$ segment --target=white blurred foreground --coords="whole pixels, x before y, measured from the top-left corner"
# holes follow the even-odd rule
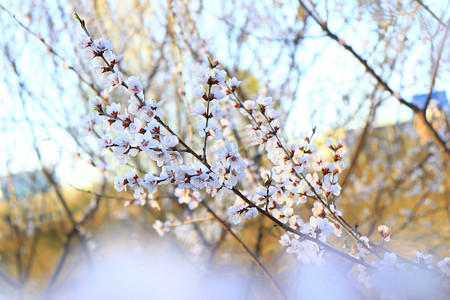
[[[235,260],[230,256],[216,257],[214,262],[207,261],[209,254],[193,257],[175,246],[168,239],[152,240],[147,243],[140,243],[132,234],[125,236],[116,231],[115,237],[93,251],[92,267],[87,271],[85,262],[75,261],[75,267],[63,275],[51,293],[44,296],[26,295],[20,299],[85,299],[89,300],[140,299],[282,299],[258,268],[254,268],[251,262],[245,259]],[[396,270],[380,267],[372,282],[377,285],[368,290],[350,274],[345,264],[334,263],[330,260],[318,267],[315,263],[302,264],[291,256],[284,256],[284,260],[279,260],[270,265],[269,269],[275,274],[278,282],[289,299],[365,299],[368,295],[382,298],[399,299],[439,299],[439,294],[443,295],[441,288],[440,278],[435,278],[406,270]],[[15,299],[10,295],[5,295],[0,290],[0,299]]]

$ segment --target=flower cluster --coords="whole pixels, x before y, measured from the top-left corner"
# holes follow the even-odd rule
[[[100,97],[90,98],[90,104],[99,115],[105,117],[103,124],[103,134],[98,144],[101,149],[111,149],[122,164],[143,151],[162,170],[157,176],[148,172],[141,177],[135,169],[130,169],[123,175],[116,176],[115,187],[117,191],[132,189],[138,195],[146,191],[150,194],[155,193],[159,184],[172,183],[176,185],[179,202],[188,204],[192,210],[202,201],[198,191],[204,190],[212,196],[220,200],[224,191],[229,192],[245,177],[246,163],[239,154],[237,144],[229,141],[223,135],[220,123],[224,113],[220,103],[232,101],[228,95],[234,94],[240,83],[235,77],[227,81],[226,72],[218,68],[218,62],[210,63],[209,68],[199,67],[196,76],[199,84],[195,89],[195,95],[203,101],[195,104],[192,115],[200,118],[197,127],[200,137],[204,138],[203,157],[189,165],[183,164],[183,159],[177,146],[179,141],[176,135],[168,134],[161,128],[162,116],[161,102],[145,99],[143,86],[137,77],[131,76],[124,81],[116,63],[123,57],[112,52],[112,43],[104,39],[92,41],[87,36],[80,39],[80,46],[91,55],[85,55],[91,59],[98,57],[103,65],[95,65],[94,69],[106,74],[106,87],[110,89],[122,84],[129,92],[128,108],[123,110],[119,103],[112,103],[105,107]],[[305,143],[285,146],[278,133],[284,126],[279,113],[274,107],[274,101],[269,97],[259,96],[256,101],[248,100],[242,103],[237,97],[233,105],[240,104],[240,111],[254,121],[249,134],[253,141],[265,145],[267,156],[274,165],[270,171],[262,172],[265,184],[255,189],[254,204],[264,207],[277,219],[294,228],[323,240],[332,232],[340,235],[340,228],[327,220],[324,205],[318,200],[314,207],[316,211],[318,206],[323,207],[306,225],[294,211],[294,205],[306,202],[308,197],[317,199],[321,195],[327,200],[330,195],[339,195],[340,188],[337,182],[337,174],[342,171],[342,142],[335,146],[329,142],[329,147],[333,150],[334,163],[325,162],[317,153],[317,147],[310,143],[310,138],[304,135],[302,139]],[[242,213],[248,218],[256,217],[258,213],[256,207],[241,205],[230,206],[228,213],[235,224],[239,223]],[[208,136],[219,142],[213,163],[209,163],[206,151]],[[182,190],[191,190],[197,192],[195,197]],[[309,169],[316,170],[312,174],[305,171]],[[333,215],[338,211],[332,209]],[[114,128],[115,138],[111,129]]]
[[[383,239],[383,241],[388,242],[390,241],[390,236],[391,228],[385,225],[381,225],[379,226],[378,227],[378,232],[381,236]]]
[[[116,63],[123,57],[110,51],[113,47],[110,41],[103,39],[91,41],[90,37],[85,36],[80,39],[79,46],[90,55],[85,56],[93,61],[95,70],[102,70],[99,74],[105,74],[106,88],[112,89],[120,84],[129,90],[130,96],[127,109],[122,109],[121,104],[113,102],[107,106],[99,96],[91,98],[89,102],[98,115],[105,117],[103,122],[102,135],[98,142],[98,148],[103,149],[110,149],[120,163],[124,164],[127,160],[143,152],[161,168],[160,173],[156,175],[149,173],[139,175],[136,169],[130,169],[123,175],[117,175],[114,184],[116,190],[120,191],[130,189],[134,190],[136,197],[145,192],[152,194],[157,192],[158,185],[167,183],[171,183],[177,186],[176,194],[179,198],[179,202],[188,204],[190,209],[195,209],[202,200],[199,191],[204,190],[212,196],[220,199],[225,191],[230,192],[245,176],[246,164],[239,154],[236,143],[230,142],[223,136],[220,121],[224,113],[219,103],[226,95],[226,72],[218,68],[218,63],[207,68],[200,68],[197,73],[199,84],[196,88],[196,95],[203,101],[196,104],[192,115],[200,117],[198,124],[199,135],[204,138],[204,157],[189,165],[185,165],[179,148],[179,139],[161,120],[163,113],[160,102],[145,99],[143,86],[137,77],[131,76],[124,81]],[[214,164],[209,162],[206,153],[207,139],[211,136],[218,141]],[[234,78],[228,81],[230,86],[236,88],[240,83]],[[184,151],[194,151],[185,147]],[[250,210],[255,216],[255,209]]]
[[[331,140],[327,140],[327,145],[332,151],[332,162],[325,161],[317,152],[317,146],[311,143],[311,137],[304,133],[300,135],[301,144],[288,144],[279,133],[284,126],[279,113],[275,107],[275,101],[270,97],[259,96],[256,100],[241,101],[234,91],[230,90],[235,99],[229,100],[243,115],[247,116],[251,123],[247,127],[250,139],[255,144],[259,145],[267,152],[267,157],[273,164],[272,169],[263,171],[260,176],[264,184],[256,188],[253,202],[265,210],[281,222],[296,230],[325,242],[329,235],[333,233],[340,238],[342,231],[342,225],[339,219],[343,214],[335,208],[334,197],[339,195],[341,189],[338,183],[338,174],[342,172],[345,167],[343,160],[344,154],[342,142],[335,143]],[[311,240],[300,240],[298,235],[288,233],[281,237],[280,243],[287,247],[287,253],[297,253],[300,260],[320,262],[320,247]],[[313,215],[308,222],[304,222],[299,215],[295,214],[296,206],[307,202],[308,198],[314,200]],[[235,223],[239,222],[238,216],[246,212],[246,207],[233,206],[228,210],[229,214]]]
[[[111,150],[120,163],[124,164],[134,157],[145,154],[158,168],[157,174],[131,168],[123,175],[117,175],[113,184],[118,192],[129,189],[134,191],[136,199],[144,199],[143,194],[155,194],[159,185],[168,184],[174,185],[179,204],[187,205],[190,210],[194,210],[208,197],[225,203],[224,193],[237,195],[235,202],[227,205],[229,218],[235,224],[240,224],[242,216],[249,219],[264,215],[287,231],[280,236],[280,244],[304,263],[324,264],[324,254],[329,246],[329,237],[335,235],[349,251],[341,254],[358,263],[358,279],[369,287],[377,283],[372,267],[380,270],[402,269],[403,265],[398,263],[396,255],[379,246],[384,252],[384,258],[374,250],[376,246],[343,219],[343,213],[337,209],[336,197],[342,192],[337,179],[346,166],[343,160],[345,156],[343,141],[327,140],[326,145],[332,151],[328,159],[319,154],[317,146],[311,142],[313,134],[301,133],[297,143],[288,143],[280,133],[285,125],[277,108],[277,103],[272,98],[261,95],[255,100],[241,100],[236,91],[241,82],[235,78],[228,78],[226,72],[219,68],[219,63],[210,61],[208,67],[200,67],[196,74],[198,83],[193,92],[198,99],[190,114],[198,119],[197,127],[202,153],[192,150],[200,147],[190,147],[164,123],[162,101],[145,99],[143,83],[136,76],[129,76],[125,80],[117,64],[123,56],[114,53],[112,43],[105,39],[92,40],[89,36],[83,36],[78,44],[85,52],[85,57],[94,63],[93,73],[104,76],[105,88],[111,90],[118,86],[125,87],[130,95],[126,109],[113,101],[106,103],[98,95],[88,101],[98,115],[103,117],[101,137],[98,142],[98,148]],[[250,141],[259,147],[259,151],[264,153],[271,165],[264,170],[259,166],[249,168],[254,162],[250,159],[242,159],[237,143],[230,140],[224,130],[232,124],[227,114],[231,106],[248,119],[247,129]],[[410,262],[427,270],[431,268],[432,256],[416,251],[417,262]],[[310,201],[311,215],[308,221],[304,221],[298,213],[300,206]],[[261,184],[251,186],[242,193],[239,189],[247,177],[247,172]],[[158,220],[153,226],[161,236],[169,230],[169,223]],[[391,229],[385,225],[380,225],[377,230],[385,242],[389,242]],[[450,262],[448,258],[438,263],[439,269],[448,276]],[[379,257],[379,261],[368,263],[365,257],[371,253]],[[186,163],[185,155],[191,155],[196,159],[191,163]],[[356,242],[349,246],[346,236],[352,237]],[[94,118],[86,128],[99,123]],[[207,149],[215,149],[209,154]],[[392,296],[388,290],[385,295]]]

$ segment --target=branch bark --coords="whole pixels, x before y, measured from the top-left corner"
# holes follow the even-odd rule
[[[306,6],[303,0],[299,0],[300,5],[314,20],[322,29],[328,37],[334,40],[346,50],[363,65],[367,72],[372,75],[372,76],[382,88],[398,100],[398,102],[412,110],[415,115],[425,124],[428,131],[430,132],[434,142],[440,148],[447,160],[450,160],[450,150],[447,146],[445,141],[441,138],[437,132],[426,119],[425,115],[421,109],[415,105],[407,101],[399,95],[401,94],[394,91],[387,82],[383,80],[362,56],[356,52],[353,48],[342,39],[330,30],[327,23],[323,21],[317,13],[314,7],[311,9]],[[447,31],[449,26],[447,24]]]

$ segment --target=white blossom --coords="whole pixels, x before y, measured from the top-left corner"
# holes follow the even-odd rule
[[[234,76],[233,78],[229,79],[227,83],[231,90],[234,90],[240,85],[241,81],[237,80]]]
[[[232,221],[235,225],[239,224],[241,222],[241,218],[240,218],[243,211],[242,208],[236,207],[237,206],[232,206],[228,208],[228,214]]]
[[[245,214],[245,218],[249,219],[254,218],[258,216],[258,210],[254,207],[250,208],[249,208]]]
[[[162,221],[158,220],[153,224],[153,227],[157,232],[160,237],[164,236],[165,233],[170,231],[170,228],[167,226],[170,225],[170,222],[166,221],[164,224]]]
[[[128,86],[128,90],[133,93],[136,94],[138,94],[142,92],[143,88],[142,84],[138,78],[134,76],[130,76],[127,80],[126,83]]]

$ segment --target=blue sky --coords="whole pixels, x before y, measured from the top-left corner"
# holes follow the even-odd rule
[[[82,177],[90,167],[75,159],[77,146],[61,126],[75,125],[87,111],[85,107],[86,99],[81,99],[75,84],[76,78],[70,70],[63,70],[61,62],[50,55],[45,47],[21,28],[4,12],[0,10],[0,26],[6,29],[2,42],[11,46],[17,59],[17,66],[28,89],[33,93],[33,97],[29,96],[27,90],[21,89],[16,76],[7,76],[7,81],[0,81],[1,101],[2,138],[7,146],[0,150],[0,161],[6,162],[10,171],[32,170],[39,167],[32,145],[34,138],[38,142],[45,162],[50,165],[61,163],[62,174],[70,174],[71,180]],[[361,104],[363,108],[360,114],[352,117],[348,128],[358,128],[364,123],[369,102],[360,99],[373,87],[373,79],[367,75],[360,79],[364,70],[354,58],[333,41],[325,37],[318,26],[312,24],[308,33],[309,38],[305,39],[301,46],[303,50],[294,56],[301,66],[302,61],[310,61],[315,54],[319,53],[312,68],[305,68],[305,74],[301,78],[299,90],[295,96],[296,102],[287,124],[287,131],[294,139],[300,131],[310,131],[313,126],[318,125],[318,132],[327,132],[338,122],[341,112],[344,116]],[[276,43],[264,44],[260,37],[278,37],[268,22],[260,26],[248,39],[248,46],[242,49],[244,59],[239,62],[242,69],[250,69],[257,77],[260,71],[252,64],[255,47],[259,56],[266,57],[264,63],[274,71],[261,80],[268,83],[268,89],[262,88],[260,92],[283,102],[291,99],[278,99],[270,92],[283,90],[286,70],[286,58],[282,58],[279,65],[273,65],[276,60]],[[405,99],[411,99],[414,95],[426,93],[429,82],[429,67],[418,62],[430,59],[422,55],[428,51],[428,43],[416,43],[403,64],[408,71],[394,73],[388,82],[394,89],[400,91]],[[356,20],[346,20],[330,15],[329,26],[370,61],[372,57],[367,47],[376,41],[376,22],[363,23]],[[78,59],[70,46],[81,31],[73,18],[70,6],[63,6],[64,11],[32,11],[34,20],[39,20],[39,14],[48,13],[54,17],[58,39],[54,49],[74,65]],[[229,25],[217,19],[222,13],[221,3],[207,1],[204,13],[200,22],[201,37],[216,35],[216,43],[210,47],[226,65],[232,65],[227,48],[222,46],[228,38],[222,29]],[[377,113],[377,124],[381,125],[408,120],[412,117],[410,110],[398,104],[397,100],[385,94],[386,101]],[[33,23],[20,12],[26,11],[27,2],[4,1],[4,5],[35,32],[46,38],[50,35],[45,26]],[[270,12],[272,20],[283,21],[286,28],[293,26],[297,12],[297,1],[284,1],[288,4]],[[437,81],[435,91],[448,90],[448,83],[442,78],[450,78],[450,71],[448,58],[441,68],[440,77]],[[342,93],[353,90],[348,105],[349,109],[342,107]],[[269,2],[261,1],[253,8],[264,14]],[[446,7],[443,3],[432,2],[430,8],[438,12]],[[12,71],[6,60],[0,58],[0,67],[8,73]],[[235,11],[234,26],[240,27],[240,16],[246,11]],[[183,72],[187,85],[195,84],[187,72]],[[350,6],[341,8],[351,16],[355,14]],[[187,71],[195,69],[186,59]],[[163,22],[164,18],[160,16],[153,22]],[[1,168],[0,175],[4,175],[8,170]],[[57,7],[47,1],[48,7]],[[413,35],[417,28],[407,33]],[[121,45],[116,45],[116,49],[122,49]],[[91,137],[91,143],[95,143],[95,139]]]

